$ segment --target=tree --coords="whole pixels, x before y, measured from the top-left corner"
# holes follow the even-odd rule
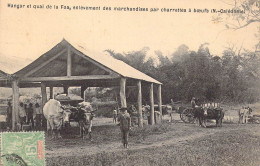
[[[229,29],[233,29],[235,30],[243,28],[256,23],[260,23],[260,0],[234,0],[234,3],[232,4],[227,4],[232,6],[233,11],[232,13],[228,13],[227,12],[226,17],[222,17],[222,15],[220,15],[214,19],[217,20],[224,20],[226,24],[226,28]],[[241,11],[243,12],[238,12]]]
[[[158,50],[156,51],[155,52],[155,53],[157,56],[159,60],[159,62],[158,67],[167,66],[171,65],[172,64],[170,60],[167,56],[164,56],[162,52]]]
[[[173,52],[169,58],[165,56],[159,51],[155,52],[159,60],[159,65],[155,66],[153,58],[146,58],[147,51],[144,49],[121,54],[110,51],[113,56],[121,59],[126,63],[130,65],[163,83],[162,90],[162,99],[164,103],[169,103],[172,98],[175,101],[189,101],[194,96],[200,98],[201,102],[206,102],[211,101],[218,102],[222,101],[227,102],[248,102],[252,103],[259,99],[260,90],[259,86],[260,82],[260,59],[259,52],[240,49],[236,49],[231,45],[224,51],[222,57],[211,54],[207,42],[200,45],[197,51],[192,51],[185,45],[179,46],[174,53]],[[131,102],[136,102],[136,88],[131,89],[127,89],[127,100]],[[149,102],[149,87],[144,87],[142,92],[143,94],[143,102]]]

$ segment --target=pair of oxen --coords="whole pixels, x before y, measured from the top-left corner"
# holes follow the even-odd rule
[[[60,101],[53,99],[51,99],[44,105],[43,110],[43,114],[47,121],[47,135],[51,135],[54,138],[61,138],[60,131],[63,125],[68,126],[67,124],[70,124],[71,119],[72,119],[77,122],[78,122],[80,130],[80,136],[84,139],[87,134],[89,135],[89,139],[91,139],[91,134],[92,120],[94,116],[93,110],[91,105],[87,102],[83,102],[78,105],[78,107],[66,106],[61,105]]]
[[[208,119],[212,119],[216,120],[216,127],[222,127],[222,121],[224,117],[224,113],[223,109],[219,107],[215,108],[210,108],[206,107],[196,106],[197,107],[193,108],[194,113],[194,117],[196,120],[197,118],[199,122],[199,126],[204,127],[206,127],[206,120]]]

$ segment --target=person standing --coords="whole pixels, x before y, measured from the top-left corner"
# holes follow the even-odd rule
[[[24,123],[26,123],[26,114],[23,103],[21,102],[19,107],[18,109],[19,117],[21,126],[21,130],[22,128]]]
[[[117,121],[117,111],[116,106],[113,111],[113,123],[116,123]]]
[[[121,113],[119,115],[118,120],[120,123],[120,128],[122,136],[122,141],[124,148],[128,148],[128,140],[129,132],[131,124],[131,119],[126,107],[123,107],[119,110],[121,110]]]
[[[195,97],[192,97],[191,103],[191,107],[194,109],[196,106],[196,101]]]
[[[8,130],[10,130],[12,127],[12,106],[10,101],[8,102],[7,113],[7,118],[6,118]]]
[[[199,98],[197,98],[195,102],[197,106],[201,106],[201,103]]]
[[[30,123],[28,121],[28,109],[27,104],[24,104],[24,108],[26,115],[26,124]]]
[[[37,130],[41,130],[42,122],[42,109],[41,109],[39,104],[37,102],[35,105],[36,120],[36,128]]]
[[[28,115],[27,119],[28,117],[28,123],[27,121],[28,125],[31,121],[32,125],[32,128],[34,128],[34,121],[33,116],[34,110],[33,109],[33,105],[34,104],[30,103],[27,111],[28,111],[27,117]]]

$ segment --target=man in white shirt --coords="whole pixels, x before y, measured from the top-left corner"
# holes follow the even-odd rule
[[[26,114],[23,103],[21,101],[19,108],[18,107],[18,112],[20,120],[21,128],[22,129],[23,124],[26,123]]]

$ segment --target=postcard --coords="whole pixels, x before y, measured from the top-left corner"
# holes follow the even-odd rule
[[[241,166],[246,165],[255,166],[260,164],[259,132],[260,113],[260,0],[215,0],[211,1],[201,0],[166,0],[162,1],[154,0],[0,0],[0,105],[1,165],[8,165],[160,165],[228,165]]]

